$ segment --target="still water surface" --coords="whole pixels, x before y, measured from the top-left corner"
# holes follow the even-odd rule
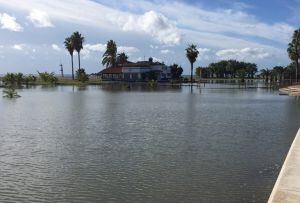
[[[274,184],[285,156],[300,124],[300,102],[291,97],[279,96],[277,92],[260,89],[245,90],[231,89],[208,89],[200,91],[196,87],[192,94],[187,87],[172,89],[161,89],[154,91],[133,88],[129,90],[109,87],[91,86],[83,89],[72,87],[35,88],[19,90],[22,97],[16,100],[0,99],[0,202],[213,202],[266,202]]]

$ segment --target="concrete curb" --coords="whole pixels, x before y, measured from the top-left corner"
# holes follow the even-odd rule
[[[300,128],[291,146],[284,163],[282,167],[276,182],[269,199],[267,203],[293,203],[300,202]]]

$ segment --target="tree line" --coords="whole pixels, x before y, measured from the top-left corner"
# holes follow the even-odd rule
[[[235,60],[224,60],[216,63],[212,63],[207,67],[198,67],[196,70],[196,76],[203,78],[242,78],[240,79],[249,78],[254,78],[257,72],[257,65],[253,63],[240,62]],[[288,45],[287,51],[288,55],[292,62],[286,67],[277,66],[270,69],[266,68],[261,70],[259,76],[263,78],[267,81],[280,81],[286,79],[295,79],[296,82],[298,82],[299,74],[300,45],[300,28],[294,31],[291,42]],[[193,66],[197,59],[199,54],[196,44],[190,44],[186,49],[186,56],[190,63],[191,67],[191,72],[190,81],[193,82]]]
[[[295,80],[296,76],[296,63],[294,62],[285,67],[281,66],[276,66],[270,69],[269,68],[261,69],[259,72],[256,64],[237,61],[235,60],[222,60],[222,61],[215,63],[210,64],[208,67],[197,67],[195,73],[197,77],[202,78],[221,78],[242,79],[240,80],[258,78],[265,79],[265,83],[272,82],[281,82],[285,80],[291,80],[289,81]]]
[[[200,67],[196,68],[196,75],[201,78],[254,78],[254,77],[257,72],[257,65],[253,63],[239,62],[241,61],[233,60],[223,60],[221,61],[216,63],[212,63],[207,67]]]
[[[253,63],[249,63],[235,60],[223,60],[218,62],[209,64],[209,67],[198,67],[195,72],[198,77],[205,78],[239,78],[243,79],[248,78],[254,78],[258,72],[257,65]],[[261,70],[258,76],[266,79],[266,81],[278,80],[282,80],[287,78],[296,80],[297,83],[299,76],[300,43],[300,28],[294,31],[292,39],[288,46],[287,50],[289,57],[292,61],[292,63],[286,67],[277,66],[271,69],[266,68]],[[125,52],[118,53],[117,49],[117,45],[115,41],[109,40],[106,45],[106,50],[103,55],[102,60],[102,65],[106,66],[106,68],[115,67],[122,65],[128,61],[128,57]],[[72,77],[74,80],[73,54],[75,50],[78,54],[78,58],[79,74],[85,74],[85,69],[81,70],[80,63],[80,52],[83,48],[84,38],[79,32],[74,32],[71,36],[66,38],[64,42],[66,48],[70,54],[72,67]],[[191,67],[190,81],[193,82],[194,64],[199,56],[199,52],[196,44],[190,44],[185,50],[187,59],[189,60]],[[171,72],[172,78],[179,78],[182,73],[182,68],[175,64],[171,66]]]
[[[266,83],[273,82],[282,82],[286,80],[289,80],[291,84],[292,82],[293,81],[297,81],[297,66],[295,62],[293,62],[288,65],[288,66],[285,67],[281,66],[276,66],[271,69],[268,69],[268,68],[260,70],[260,74],[257,76],[264,79]]]

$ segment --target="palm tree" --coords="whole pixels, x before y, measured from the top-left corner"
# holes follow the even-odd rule
[[[299,68],[300,50],[300,29],[296,30],[295,29],[291,43],[289,43],[287,51],[290,59],[296,63],[296,82],[298,82],[298,74]]]
[[[199,52],[197,49],[197,46],[193,44],[189,45],[186,49],[186,56],[188,59],[191,65],[191,73],[190,80],[191,78],[191,83],[193,83],[193,65],[196,60],[198,56]]]
[[[118,65],[121,65],[119,64],[124,65],[126,62],[127,64],[128,58],[128,56],[124,53],[126,52],[121,52],[123,53],[119,53],[117,56],[117,60],[116,60]]]
[[[74,48],[78,54],[78,58],[79,70],[81,69],[80,62],[80,52],[83,48],[83,43],[85,39],[84,38],[79,32],[74,32],[71,38],[73,42]]]
[[[16,82],[16,77],[14,73],[7,73],[2,79],[3,83],[7,86],[14,86]]]
[[[107,42],[106,50],[104,54],[103,53],[103,57],[102,64],[107,66],[106,67],[106,68],[110,67],[114,67],[116,66],[117,54],[117,47],[116,43],[112,40],[111,40]]]
[[[279,81],[280,82],[282,82],[284,74],[284,67],[280,66],[276,66],[273,68],[275,76]]]
[[[269,82],[269,78],[271,75],[271,71],[268,69],[262,69],[261,71],[261,75],[265,80],[266,84],[267,83]]]
[[[292,82],[292,76],[295,72],[296,67],[295,69],[295,63],[294,62],[290,64],[285,68],[285,73],[289,76],[290,84],[291,86]]]
[[[74,74],[73,59],[73,54],[75,49],[73,43],[73,41],[71,37],[67,37],[69,38],[66,38],[64,42],[65,46],[65,47],[69,53],[71,57],[72,71],[72,78],[74,81]]]

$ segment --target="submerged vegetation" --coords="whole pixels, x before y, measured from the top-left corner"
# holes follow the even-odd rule
[[[24,77],[24,81],[27,86],[29,83],[33,83],[37,81],[37,77],[31,74],[29,75]]]
[[[6,98],[12,99],[14,98],[18,98],[22,96],[18,95],[18,94],[14,88],[10,87],[8,88],[3,90],[3,97]]]
[[[177,64],[173,64],[171,67],[171,79],[174,80],[178,80],[176,81],[180,80],[183,72],[183,68]]]
[[[85,69],[78,69],[76,72],[76,76],[77,80],[83,83],[87,82],[89,80],[89,76],[86,74]]]
[[[40,78],[43,82],[52,84],[56,84],[58,80],[58,78],[56,77],[54,72],[49,73],[47,72],[38,72]]]
[[[149,80],[148,82],[148,86],[153,89],[153,88],[157,87],[157,81],[155,80]]]
[[[8,73],[2,78],[2,82],[3,82],[5,86],[12,86],[14,87],[19,86],[23,84],[27,84],[31,82],[35,82],[37,78],[33,75],[24,76],[23,73]]]

